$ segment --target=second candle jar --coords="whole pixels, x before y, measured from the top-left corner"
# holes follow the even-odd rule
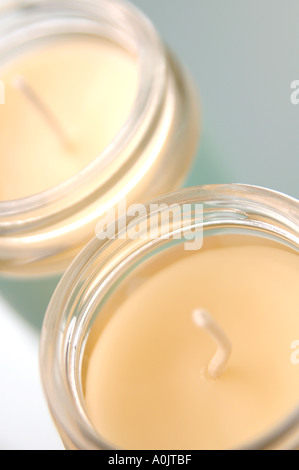
[[[266,189],[243,185],[213,185],[185,189],[160,198],[147,206],[145,212],[133,221],[139,233],[136,239],[131,220],[111,239],[94,240],[85,248],[66,272],[51,299],[43,326],[40,351],[42,380],[50,411],[66,448],[71,449],[248,449],[295,449],[299,446],[298,367],[295,360],[299,326],[297,309],[299,274],[298,200]]]
[[[77,253],[94,235],[96,224],[109,210],[125,199],[127,204],[146,201],[160,194],[172,191],[182,184],[195,154],[199,133],[197,94],[187,73],[163,44],[152,25],[138,10],[126,3],[115,1],[45,1],[31,1],[24,6],[2,10],[0,19],[2,33],[0,39],[0,78],[5,86],[5,104],[1,109],[6,127],[5,147],[1,151],[1,167],[5,168],[5,181],[0,186],[0,270],[2,274],[24,276],[62,272]],[[64,132],[75,147],[81,132],[80,151],[70,147],[64,152],[59,141]],[[105,61],[105,70],[112,75],[103,81],[97,69],[97,48],[99,61]],[[16,156],[15,147],[21,141],[23,152],[8,169],[9,154]],[[41,137],[40,125],[49,137],[49,141]],[[78,92],[82,76],[82,97]],[[9,124],[8,109],[14,117]],[[41,183],[36,187],[29,180]],[[85,111],[89,101],[92,109]],[[26,111],[22,117],[20,106]],[[10,191],[17,184],[17,192]],[[77,72],[72,75],[73,66]],[[28,128],[24,134],[25,122]],[[91,82],[85,80],[90,75]]]

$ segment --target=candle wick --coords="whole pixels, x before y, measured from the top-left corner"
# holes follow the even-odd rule
[[[23,76],[18,75],[13,78],[13,84],[17,89],[21,91],[31,104],[37,109],[47,122],[63,146],[70,150],[71,144],[69,139],[67,137],[66,133],[53,113],[49,108],[38,95]]]
[[[206,310],[202,309],[195,309],[193,312],[193,318],[196,325],[206,330],[214,340],[217,345],[217,349],[215,354],[210,361],[208,368],[208,373],[211,378],[216,379],[220,377],[224,372],[230,357],[232,348],[231,343],[222,329],[215,321],[210,314]]]

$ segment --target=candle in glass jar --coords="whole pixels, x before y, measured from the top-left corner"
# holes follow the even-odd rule
[[[117,45],[104,40],[80,39],[61,40],[19,56],[7,64],[0,66],[0,80],[4,86],[5,104],[0,106],[0,124],[1,130],[0,153],[0,172],[3,176],[0,181],[0,201],[11,200],[30,196],[58,185],[79,172],[102,152],[122,128],[130,112],[137,92],[138,70],[136,58]]]
[[[299,369],[291,360],[293,342],[299,335],[298,305],[299,301],[299,259],[295,253],[279,244],[255,237],[225,235],[205,238],[201,251],[187,253],[180,245],[156,256],[131,273],[120,288],[108,300],[91,331],[85,354],[85,368],[83,374],[84,393],[88,415],[99,435],[115,448],[132,449],[222,449],[243,446],[267,433],[289,414],[298,403]],[[200,312],[208,312],[208,318],[216,328],[210,328]],[[213,359],[218,352],[221,361],[213,365]],[[107,312],[112,316],[102,323]]]

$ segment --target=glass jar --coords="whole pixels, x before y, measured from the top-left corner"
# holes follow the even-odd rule
[[[124,198],[128,201],[142,202],[178,188],[184,180],[194,156],[198,139],[199,122],[196,92],[188,74],[161,41],[151,23],[132,5],[115,0],[29,0],[21,2],[6,2],[0,9],[0,63],[2,67],[13,58],[22,56],[32,49],[65,38],[95,38],[99,40],[108,40],[136,57],[139,76],[137,95],[127,120],[116,136],[98,157],[76,174],[60,184],[34,195],[15,200],[0,201],[0,272],[7,275],[32,276],[61,273],[80,250],[94,235],[96,223],[100,217]]]
[[[104,239],[94,238],[74,261],[64,275],[55,292],[45,317],[41,339],[40,360],[42,380],[50,411],[64,444],[67,449],[111,449],[112,445],[108,443],[95,431],[88,413],[84,396],[84,382],[86,363],[86,350],[95,320],[100,319],[105,329],[113,314],[113,308],[105,312],[105,305],[116,292],[120,292],[122,283],[145,263],[162,252],[166,253],[166,263],[171,263],[171,256],[167,257],[174,243],[181,244],[186,238],[186,234],[203,234],[204,242],[214,236],[223,235],[252,236],[258,243],[264,240],[273,242],[276,247],[288,250],[293,254],[299,254],[299,203],[295,199],[267,189],[245,185],[231,184],[233,185],[211,185],[184,189],[156,199],[153,203],[158,204],[161,215],[172,207],[182,208],[186,205],[190,208],[189,217],[183,224],[181,219],[175,216],[170,226],[168,217],[156,219],[157,212],[152,210],[152,203],[147,205],[146,212],[134,219],[135,227],[145,223],[144,227],[149,227],[151,220],[155,219],[156,232],[150,237],[122,237],[122,231],[128,229],[131,219],[113,237]],[[247,449],[295,449],[299,444],[299,406],[289,416],[285,416],[281,423],[268,433],[241,448]],[[197,207],[202,207],[202,212],[198,211]]]

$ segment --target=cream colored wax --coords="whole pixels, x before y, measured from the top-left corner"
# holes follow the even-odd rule
[[[0,200],[9,200],[29,196],[53,187],[74,175],[99,155],[116,135],[125,121],[133,104],[137,88],[138,72],[135,58],[117,46],[109,42],[85,39],[59,41],[23,55],[0,67],[0,80],[4,83],[5,103],[0,105]],[[57,123],[53,127],[43,113],[46,108],[51,120]],[[61,133],[65,136],[66,146],[61,137]],[[61,132],[57,133],[55,127],[59,127]]]
[[[256,242],[254,238],[223,237],[205,239],[203,250],[185,253],[179,246],[170,254],[161,254],[136,273],[132,273],[106,304],[103,314],[110,312],[112,318],[103,325],[100,314],[92,330],[85,357],[87,366],[83,376],[86,403],[89,416],[100,435],[116,448],[135,449],[223,449],[241,446],[263,435],[289,414],[298,403],[299,367],[291,361],[291,343],[299,337],[299,260],[297,254],[265,241]],[[232,351],[225,373],[217,379],[210,379],[206,369],[216,350],[216,344],[209,333],[195,324],[192,313],[197,308],[206,308],[233,344]]]

